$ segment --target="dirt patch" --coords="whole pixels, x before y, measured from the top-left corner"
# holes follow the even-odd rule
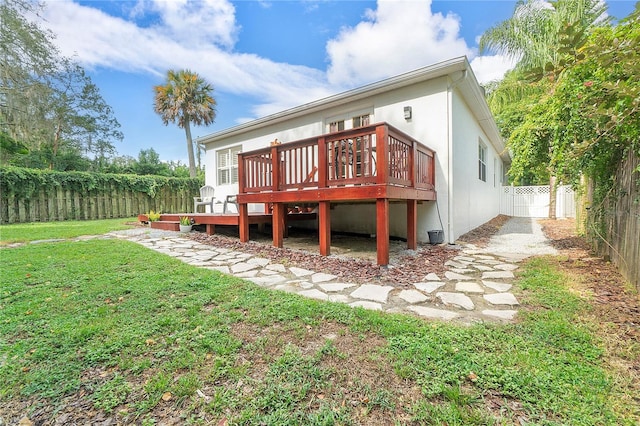
[[[385,358],[386,340],[378,335],[369,333],[355,333],[347,327],[327,321],[320,327],[307,326],[306,329],[287,329],[286,325],[276,324],[267,328],[246,323],[238,323],[233,326],[232,333],[244,343],[237,359],[239,363],[249,366],[249,374],[255,385],[264,382],[267,377],[269,365],[284,354],[286,347],[293,345],[304,358],[318,360],[315,365],[330,377],[323,381],[323,387],[311,388],[305,404],[312,410],[319,410],[321,405],[329,403],[336,408],[347,406],[351,412],[351,419],[355,424],[366,425],[392,424],[396,421],[410,421],[410,413],[405,409],[423,398],[420,388],[414,382],[400,378],[395,372],[391,361]],[[251,385],[245,382],[242,390],[248,398],[253,390]],[[238,383],[228,383],[225,385],[233,387]],[[253,350],[254,345],[259,346],[259,350]]]
[[[458,238],[458,241],[475,245],[478,247],[486,247],[491,237],[497,233],[500,229],[510,218],[511,216],[499,215],[488,222],[472,230]]]

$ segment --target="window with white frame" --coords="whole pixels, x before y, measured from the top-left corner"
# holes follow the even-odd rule
[[[368,126],[373,122],[373,108],[363,108],[361,109],[355,110],[328,117],[325,118],[325,123],[328,133],[332,133],[345,130]]]
[[[334,121],[329,123],[329,132],[331,133],[341,131],[345,129],[345,122],[344,120],[340,120],[338,121]]]
[[[487,181],[486,172],[486,151],[487,149],[485,145],[480,141],[478,145],[479,150],[478,151],[478,175],[479,179],[485,182]]]
[[[361,115],[353,117],[352,120],[352,127],[355,128],[368,126],[370,123],[370,114],[364,114],[366,115]]]
[[[223,149],[216,151],[217,161],[217,185],[224,185],[238,183],[238,153],[240,153],[242,148],[240,145]]]

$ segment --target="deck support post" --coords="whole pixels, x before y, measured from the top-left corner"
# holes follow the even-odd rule
[[[331,239],[330,210],[330,201],[319,201],[318,218],[319,242],[320,254],[324,256],[329,256],[330,254]]]
[[[407,248],[410,250],[417,250],[417,200],[407,200],[406,205],[407,203]]]
[[[389,261],[389,200],[385,198],[376,200],[376,227],[377,231],[376,235],[377,249],[377,261],[378,265],[388,265]]]
[[[210,236],[215,234],[215,224],[206,224],[206,234]]]
[[[283,203],[274,203],[273,206],[272,227],[273,237],[273,246],[280,248],[284,247],[283,246],[283,240],[285,223],[286,205]]]
[[[238,205],[239,211],[239,237],[241,242],[249,242],[249,225],[248,208],[248,204],[243,203]]]

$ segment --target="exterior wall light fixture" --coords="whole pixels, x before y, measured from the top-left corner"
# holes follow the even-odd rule
[[[410,106],[405,106],[404,109],[404,116],[405,120],[410,120],[412,117],[412,107]]]

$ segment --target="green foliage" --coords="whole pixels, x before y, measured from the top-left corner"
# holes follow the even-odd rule
[[[600,12],[602,3],[591,10],[592,2],[575,0],[553,2],[553,7],[539,16],[537,12],[515,16],[496,31],[487,32],[484,45],[512,49],[512,53],[523,54],[519,47],[523,41],[515,30],[537,25],[547,25],[534,20],[549,21],[555,15],[554,34],[548,39],[556,41],[546,45],[546,53],[533,60],[537,49],[526,52],[516,70],[508,74],[502,82],[491,87],[489,103],[513,154],[513,162],[509,174],[515,183],[530,184],[547,182],[550,176],[557,177],[560,182],[577,185],[583,175],[589,177],[594,185],[591,215],[598,228],[602,229],[602,201],[615,185],[615,176],[626,153],[631,150],[640,156],[640,8],[636,5],[636,11],[613,27],[608,20],[592,21]],[[565,6],[574,4],[574,12]],[[580,10],[587,13],[579,17]]]
[[[148,219],[152,222],[156,221],[160,221],[159,220],[161,216],[161,212],[156,212],[152,210],[147,214]]]
[[[54,188],[59,188],[90,193],[118,190],[138,192],[146,194],[153,198],[163,190],[178,191],[198,192],[202,182],[197,179],[173,178],[158,176],[148,176],[109,174],[82,172],[62,172],[12,167],[0,167],[0,193],[5,194],[11,194],[19,198],[28,199],[40,191],[48,191]]]
[[[40,6],[33,2],[18,0],[7,0],[0,3],[0,55],[3,59],[0,63],[0,84],[3,100],[0,104],[0,132],[7,135],[21,147],[25,147],[31,152],[39,152],[39,160],[48,157],[48,167],[63,170],[71,168],[80,169],[72,163],[60,168],[58,157],[63,153],[90,153],[99,159],[115,153],[114,142],[122,140],[123,136],[119,129],[120,125],[115,118],[112,110],[103,99],[98,88],[85,73],[83,69],[71,59],[63,57],[52,42],[54,36],[24,17],[31,13],[37,13]],[[32,165],[33,158],[24,160],[23,149],[6,151],[0,159],[5,164]],[[62,163],[70,163],[68,158]]]

